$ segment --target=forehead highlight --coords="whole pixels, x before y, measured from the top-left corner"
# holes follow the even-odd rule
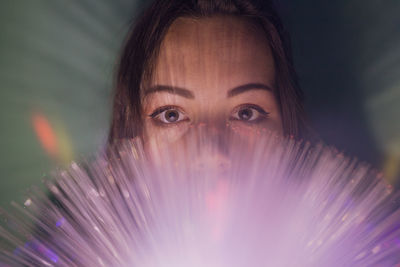
[[[268,41],[266,37],[266,34],[261,27],[250,20],[250,19],[238,16],[218,15],[220,16],[204,17],[199,18],[189,17],[181,17],[176,19],[169,28],[162,42],[161,46],[170,45],[174,43],[182,46],[189,45],[189,48],[193,48],[193,42],[198,45],[209,45],[225,43],[232,43],[233,40],[246,40],[246,43],[257,42],[268,46]]]
[[[243,84],[260,83],[273,87],[275,73],[273,57],[265,34],[257,27],[247,19],[229,16],[219,16],[215,17],[199,18],[186,17],[178,18],[171,26],[162,42],[158,56],[155,62],[152,82],[152,86],[159,84],[185,88],[196,91],[200,89],[215,93],[215,89],[225,91]]]

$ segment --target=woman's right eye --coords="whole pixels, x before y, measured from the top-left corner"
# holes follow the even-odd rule
[[[188,120],[189,119],[187,115],[178,108],[177,107],[169,106],[164,106],[166,107],[161,107],[157,109],[151,114],[149,116],[154,120],[157,122],[165,124],[172,124]]]

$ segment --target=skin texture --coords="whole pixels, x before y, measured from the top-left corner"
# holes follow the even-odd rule
[[[153,74],[153,79],[144,88],[144,132],[146,141],[167,144],[173,143],[185,135],[189,130],[197,125],[206,125],[221,131],[234,131],[241,136],[248,136],[262,129],[272,130],[282,134],[281,117],[278,104],[274,96],[275,84],[275,70],[273,57],[267,40],[260,30],[244,19],[227,16],[218,16],[207,18],[179,18],[170,27],[162,43]]]

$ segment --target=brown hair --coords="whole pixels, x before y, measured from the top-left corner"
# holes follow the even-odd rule
[[[142,132],[142,102],[141,89],[142,81],[150,77],[162,41],[170,25],[179,17],[194,17],[198,18],[219,15],[241,16],[246,18],[264,30],[274,57],[276,72],[276,97],[281,111],[284,134],[300,138],[305,136],[306,127],[303,103],[303,93],[298,84],[298,80],[293,65],[290,44],[274,5],[272,1],[266,0],[156,0],[148,7],[138,21],[133,25],[123,48],[116,76],[116,82],[111,127],[108,140],[111,145],[115,140],[140,136]]]

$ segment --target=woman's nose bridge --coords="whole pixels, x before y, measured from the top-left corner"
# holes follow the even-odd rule
[[[188,131],[186,132],[184,137],[187,147],[193,147],[193,140],[198,144],[195,145],[197,152],[196,159],[194,160],[195,168],[202,170],[211,168],[215,170],[224,172],[229,170],[231,166],[231,161],[229,155],[229,128],[226,124],[214,122],[203,122],[192,125]]]
[[[196,124],[191,127],[187,134],[190,139],[194,135],[201,144],[202,147],[208,150],[212,150],[212,151],[224,154],[228,154],[229,145],[228,145],[231,135],[230,128],[226,121],[220,120],[216,120],[210,121],[203,121]]]

